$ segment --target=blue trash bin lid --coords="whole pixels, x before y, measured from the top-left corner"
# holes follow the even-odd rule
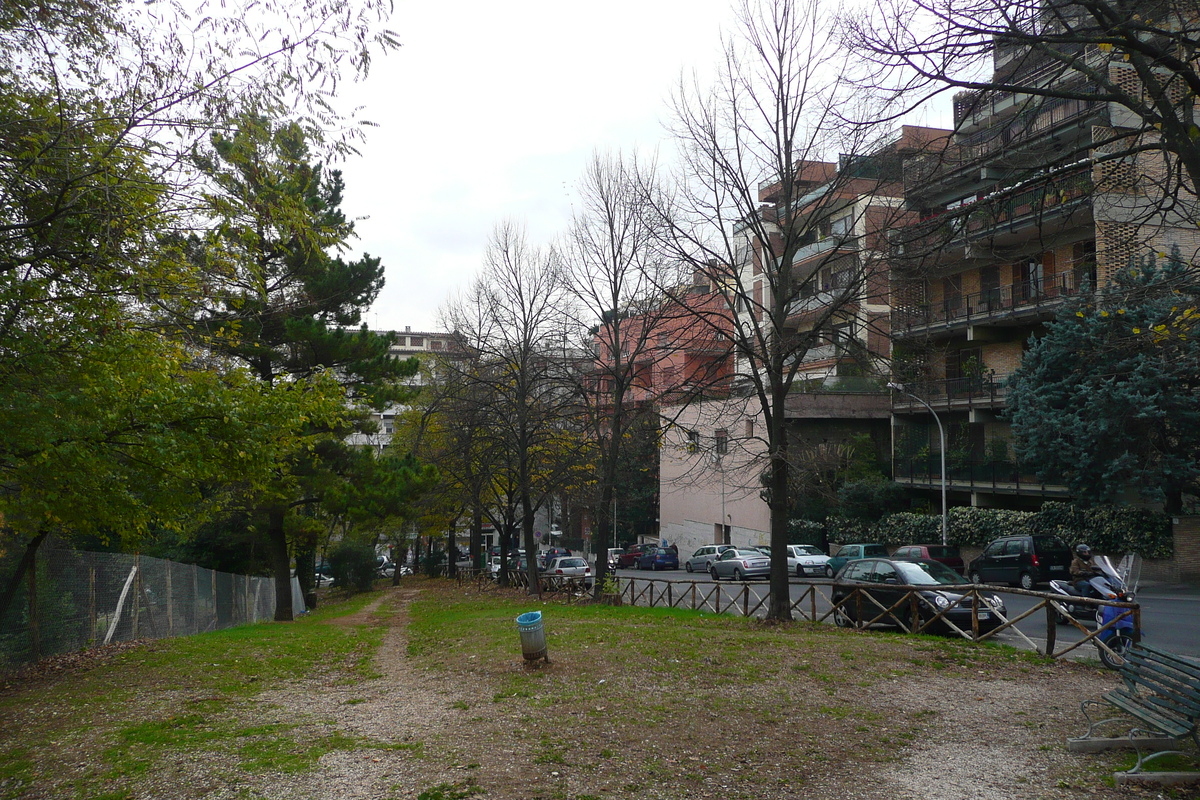
[[[517,623],[520,625],[532,625],[540,622],[542,615],[541,611],[534,611],[524,613],[517,617]]]

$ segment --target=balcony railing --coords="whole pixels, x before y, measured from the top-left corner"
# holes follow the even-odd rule
[[[1038,478],[1034,470],[1030,467],[1007,461],[961,460],[955,461],[947,459],[947,485],[951,490],[966,491],[988,491],[1009,494],[1067,495],[1068,491],[1065,486],[1046,483]],[[893,458],[893,478],[896,482],[915,487],[938,489],[941,485],[940,457],[936,453],[925,457]]]
[[[893,257],[909,261],[944,256],[954,257],[953,250],[975,241],[1035,225],[1054,217],[1059,217],[1091,202],[1094,186],[1090,169],[1085,168],[1051,178],[1031,181],[1006,189],[997,189],[995,194],[969,204],[948,210],[914,224],[890,231],[888,235]]]
[[[1047,279],[1034,279],[970,294],[951,297],[938,304],[926,304],[914,307],[898,308],[892,314],[893,331],[900,332],[940,327],[975,324],[987,321],[999,321],[1009,318],[1040,317],[1056,310],[1066,298],[1077,296],[1081,290],[1074,273],[1062,273]]]
[[[1008,375],[991,372],[982,375],[936,380],[904,381],[905,393],[895,393],[892,404],[894,409],[918,409],[925,414],[924,406],[907,394],[916,395],[932,405],[941,404],[958,408],[989,408],[1003,404],[1007,394]]]

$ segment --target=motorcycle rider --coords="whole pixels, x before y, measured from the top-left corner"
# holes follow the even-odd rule
[[[1086,543],[1080,543],[1075,548],[1069,571],[1077,591],[1082,596],[1088,596],[1091,592],[1090,578],[1102,572],[1095,561],[1090,548]]]

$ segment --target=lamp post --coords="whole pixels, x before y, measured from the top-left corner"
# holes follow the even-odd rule
[[[944,429],[937,413],[925,400],[906,390],[902,383],[889,382],[886,387],[911,397],[925,407],[932,415],[937,425],[939,431],[940,449],[941,499],[942,512],[941,519],[941,528],[942,544],[946,546],[948,538],[947,505],[947,485],[945,457],[946,453],[946,439]]]

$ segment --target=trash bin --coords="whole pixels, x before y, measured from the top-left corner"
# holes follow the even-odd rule
[[[528,662],[543,659],[549,663],[541,611],[534,611],[521,614],[516,618],[521,641],[523,656]]]

